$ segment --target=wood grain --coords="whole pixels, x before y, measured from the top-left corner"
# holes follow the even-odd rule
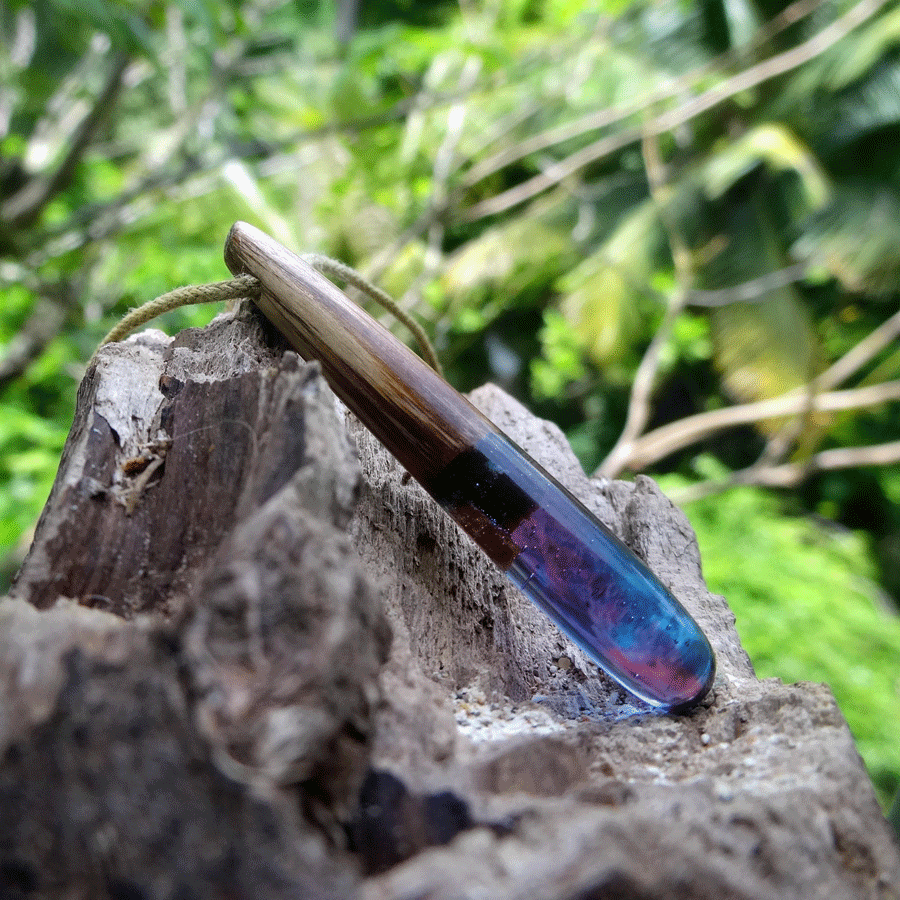
[[[232,227],[225,244],[225,261],[233,275],[248,273],[260,280],[264,291],[257,302],[262,311],[304,358],[318,360],[332,389],[417,480],[427,480],[496,427],[414,353],[350,299],[341,290],[276,241],[247,223],[239,222]]]

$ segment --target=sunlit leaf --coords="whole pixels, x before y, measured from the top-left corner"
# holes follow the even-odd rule
[[[646,286],[653,258],[659,248],[660,236],[657,212],[652,202],[646,201],[624,219],[602,246],[560,281],[559,288],[565,294],[560,309],[574,328],[584,352],[598,366],[607,365],[621,358],[630,349],[632,340],[641,327],[638,299],[646,295]]]
[[[738,181],[761,163],[775,173],[787,170],[796,172],[803,186],[806,202],[810,210],[818,209],[828,200],[830,193],[828,178],[815,156],[786,126],[776,123],[768,123],[755,127],[736,141],[723,143],[722,148],[712,155],[703,167],[700,176],[708,196],[712,198],[719,198]]]
[[[760,25],[759,14],[753,3],[748,0],[722,0],[722,9],[727,23],[731,48],[737,48],[744,47],[752,41]]]
[[[526,289],[538,280],[546,280],[548,271],[554,271],[554,260],[569,254],[571,250],[570,242],[562,231],[546,224],[537,215],[514,219],[486,230],[481,236],[467,243],[451,260],[445,270],[442,284],[448,295],[464,298],[487,289],[500,289],[514,295]]]
[[[721,371],[728,391],[735,397],[747,402],[776,397],[804,384],[817,373],[819,367],[818,346],[811,317],[799,298],[788,287],[771,293],[762,303],[735,303],[713,311],[711,318],[716,364]]]
[[[425,244],[419,241],[411,241],[391,260],[383,273],[379,276],[378,286],[394,298],[401,298],[406,291],[410,289],[423,272],[427,250]]]

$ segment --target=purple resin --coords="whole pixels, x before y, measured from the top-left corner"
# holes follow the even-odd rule
[[[425,486],[534,603],[618,683],[653,706],[672,712],[699,702],[712,685],[716,664],[710,645],[697,624],[641,560],[560,485],[508,439],[499,434],[490,434],[463,453]]]

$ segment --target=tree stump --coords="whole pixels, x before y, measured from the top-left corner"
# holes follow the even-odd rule
[[[86,375],[56,483],[10,598],[0,603],[0,897],[38,898],[233,897],[488,900],[886,898],[900,896],[900,856],[843,718],[825,686],[756,680],[726,603],[704,586],[696,540],[685,518],[646,477],[631,484],[591,481],[582,473],[562,434],[491,385],[474,392],[472,401],[568,487],[647,562],[703,626],[718,656],[718,681],[704,705],[687,715],[665,717],[634,704],[525,600],[361,426],[339,407],[314,365],[301,362],[250,308],[243,308],[171,340],[153,330],[102,350]]]

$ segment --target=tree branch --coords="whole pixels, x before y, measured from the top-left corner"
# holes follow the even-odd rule
[[[594,130],[607,127],[646,110],[691,88],[699,79],[720,71],[739,60],[740,56],[759,47],[786,28],[808,15],[820,5],[821,0],[797,0],[759,29],[751,45],[738,51],[729,51],[679,77],[669,80],[665,86],[643,99],[629,105],[610,107],[589,113],[573,121],[558,125],[504,149],[472,166],[463,178],[463,187],[468,188],[494,173],[535,153]]]
[[[900,312],[897,312],[857,344],[840,359],[815,379],[813,385],[815,390],[830,389],[842,383],[866,364],[900,335]]]
[[[636,470],[647,466],[716,432],[724,429],[805,412],[829,412],[873,406],[900,399],[900,379],[872,386],[819,394],[811,398],[803,389],[794,391],[781,397],[694,415],[662,427],[645,435],[635,442],[627,466]]]
[[[130,59],[121,53],[113,57],[112,66],[102,89],[90,110],[81,121],[72,136],[68,150],[54,172],[33,177],[27,183],[0,206],[0,219],[7,229],[25,229],[36,221],[47,204],[71,183],[79,162],[105,119],[108,115],[122,86],[123,76]]]
[[[717,494],[736,486],[745,485],[784,488],[793,487],[801,483],[816,472],[837,470],[867,466],[891,465],[900,462],[900,440],[882,444],[848,448],[838,448],[819,452],[806,461],[776,465],[755,465],[735,472],[723,479],[703,482],[670,492],[671,499],[679,505]]]
[[[586,166],[636,142],[645,134],[661,134],[675,129],[738,94],[799,67],[820,55],[880,10],[889,0],[863,0],[808,40],[789,50],[770,58],[731,77],[688,102],[653,118],[645,127],[632,127],[616,134],[609,135],[561,160],[541,173],[506,191],[472,206],[460,215],[460,221],[470,223],[515,207],[574,174]]]
[[[63,330],[78,304],[79,292],[69,279],[44,288],[28,318],[9,342],[0,361],[0,391],[24,373],[28,367]]]
[[[763,302],[768,294],[777,289],[802,280],[806,277],[807,268],[805,264],[796,264],[731,287],[714,290],[691,289],[686,305],[707,308],[714,308],[739,303]]]

